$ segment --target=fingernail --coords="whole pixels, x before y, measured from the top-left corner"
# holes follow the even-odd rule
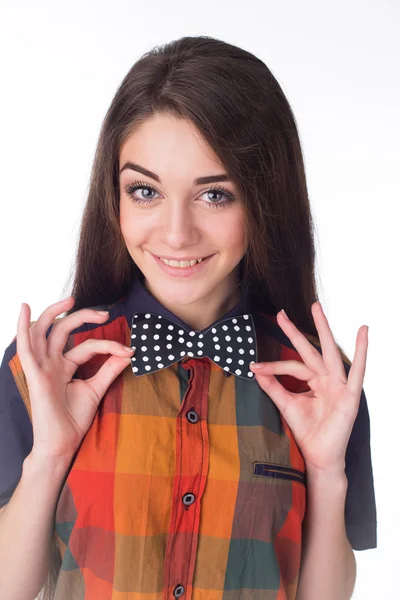
[[[286,313],[284,309],[280,309],[282,310],[280,311],[282,315],[286,318],[288,318]]]
[[[96,311],[97,313],[101,315],[105,315],[109,314],[109,311]]]
[[[124,349],[127,351],[132,351],[136,348],[131,348],[131,347],[124,346]]]
[[[253,362],[255,363],[251,363],[251,368],[258,369],[262,367],[262,364],[261,363],[257,363]]]

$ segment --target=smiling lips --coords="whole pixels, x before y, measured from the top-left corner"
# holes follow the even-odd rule
[[[201,260],[201,262],[197,262],[192,266],[182,266],[184,267],[176,266],[171,266],[164,262],[156,255],[152,255],[154,259],[160,268],[169,275],[181,277],[186,277],[195,274],[204,268],[204,267],[214,255],[211,255]]]
[[[161,261],[170,266],[184,268],[189,266],[193,266],[197,263],[201,263],[203,259],[202,258],[198,259],[190,259],[172,260],[161,258],[160,259]]]

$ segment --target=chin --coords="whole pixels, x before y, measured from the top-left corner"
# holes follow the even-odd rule
[[[148,278],[145,274],[147,285],[159,298],[163,298],[165,302],[177,305],[186,305],[197,301],[212,292],[215,286],[210,281],[206,282],[200,280],[191,282],[189,281],[174,279],[176,280],[170,282],[157,276],[151,275]]]

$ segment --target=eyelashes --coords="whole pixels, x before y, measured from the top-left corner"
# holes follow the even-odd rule
[[[138,204],[150,204],[153,198],[139,198],[135,195],[135,191],[139,189],[145,189],[157,192],[154,187],[153,187],[143,182],[138,181],[133,183],[127,184],[124,186],[124,190],[127,195],[132,199],[132,201]],[[223,208],[231,202],[235,200],[235,196],[227,189],[222,186],[216,185],[201,193],[201,195],[205,194],[214,193],[218,193],[223,195],[227,200],[215,202],[205,202],[209,207],[216,208]]]

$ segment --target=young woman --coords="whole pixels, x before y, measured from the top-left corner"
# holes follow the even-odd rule
[[[316,293],[313,227],[300,142],[293,113],[276,79],[261,60],[239,48],[210,37],[185,37],[148,52],[129,71],[115,95],[101,128],[81,230],[71,296],[50,306],[31,324],[29,306],[23,303],[15,338],[6,350],[1,368],[1,464],[0,563],[6,567],[0,576],[1,598],[32,598],[42,589],[42,597],[57,599],[198,599],[338,600],[350,598],[355,582],[354,550],[376,548],[376,514],[370,446],[369,415],[363,385],[367,348],[367,327],[359,328],[353,364],[336,344]]]

